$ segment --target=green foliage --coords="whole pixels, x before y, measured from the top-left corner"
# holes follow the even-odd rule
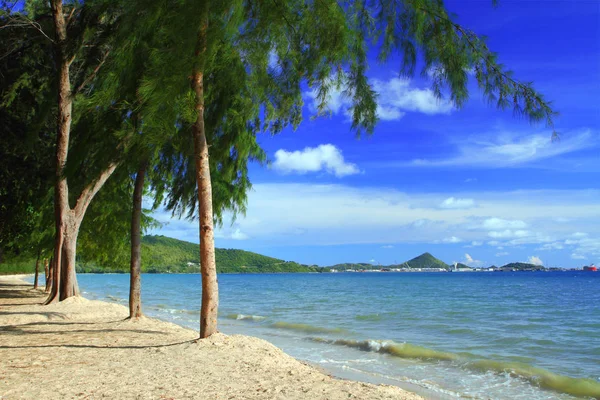
[[[505,265],[500,268],[505,268],[514,269],[518,271],[525,270],[542,270],[546,269],[542,266],[528,263],[517,262],[513,262]]]
[[[403,263],[402,266],[412,268],[448,268],[449,266],[445,263],[432,255],[430,253],[426,252],[417,257]]]
[[[21,254],[20,256],[16,256],[8,257],[0,264],[0,275],[21,274],[31,274],[35,272],[36,257],[29,254]],[[39,268],[43,271],[43,265]]]
[[[341,264],[337,264],[330,267],[328,268],[335,269],[340,271],[353,270],[363,270],[378,269],[381,267],[368,263],[339,263]]]
[[[199,245],[163,236],[144,236],[142,240],[142,272],[153,273],[199,273]],[[234,249],[222,249],[216,248],[217,273],[261,273],[306,272],[322,272],[321,268],[278,259],[246,251]],[[78,265],[77,272],[94,272],[98,273],[109,272],[129,272],[128,264],[113,268],[108,268],[92,262]]]
[[[48,40],[39,30],[48,25],[44,20],[33,20],[21,27],[25,22],[8,14],[0,11],[0,252],[6,252],[8,257],[25,253],[32,257],[40,248],[51,249],[52,223],[51,191],[54,173],[52,156],[54,135],[53,122],[48,117],[53,112],[55,99],[52,93],[53,82],[49,77],[46,69],[39,67],[45,63],[52,64],[52,55]]]

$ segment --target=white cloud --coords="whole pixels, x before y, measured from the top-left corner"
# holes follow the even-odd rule
[[[412,226],[418,228],[428,225],[434,224],[432,223],[434,222],[428,219],[419,219],[413,222],[412,221]]]
[[[507,252],[499,252],[495,254],[497,258],[498,257],[501,257],[509,255],[509,253]]]
[[[564,245],[560,242],[552,242],[550,243],[546,243],[535,249],[538,250],[545,251],[560,250],[564,249]]]
[[[231,239],[238,240],[245,240],[249,238],[249,237],[238,228],[239,229],[235,229],[235,230],[231,235]]]
[[[495,218],[491,218],[485,219],[482,223],[482,228],[492,230],[515,229],[519,229],[526,228],[527,224],[523,221],[519,220],[510,220],[499,218],[493,217]]]
[[[528,263],[536,265],[544,265],[543,261],[538,257],[536,256],[530,256],[528,260]]]
[[[572,253],[571,256],[572,259],[577,260],[582,260],[587,259],[587,257],[583,255],[576,253]]]
[[[408,165],[425,167],[454,166],[476,166],[497,168],[515,166],[542,160],[598,146],[600,142],[598,134],[588,130],[563,133],[560,141],[552,141],[550,131],[537,134],[525,134],[507,133],[490,135],[487,140],[481,139],[482,135],[475,135],[470,139],[457,143],[457,155],[443,159],[415,159]]]
[[[381,105],[392,109],[419,112],[431,115],[436,114],[449,114],[453,108],[452,104],[448,101],[444,101],[437,98],[431,89],[423,89],[411,87],[411,83],[409,79],[393,78],[386,81],[375,79],[371,81],[374,89],[378,94],[378,101]]]
[[[392,245],[384,245],[382,246],[381,247],[381,248],[386,249],[391,249],[395,247]]]
[[[446,209],[467,209],[475,207],[475,202],[473,199],[465,198],[461,198],[449,197],[442,202],[439,206],[439,208]]]
[[[564,241],[564,244],[574,249],[573,253],[581,256],[587,258],[591,256],[600,257],[600,237],[591,237],[587,234],[576,233],[575,239],[568,239]]]
[[[470,183],[477,182],[478,179],[476,178],[468,178],[464,180],[464,183]]]
[[[462,262],[465,264],[472,267],[477,267],[483,265],[484,263],[483,261],[474,259],[470,254],[466,253],[465,254],[465,260]]]
[[[575,238],[583,238],[588,236],[588,234],[587,233],[579,232],[575,232],[577,233],[573,233],[571,236]]]
[[[449,114],[453,108],[451,102],[438,99],[430,89],[424,89],[413,87],[409,79],[392,78],[388,80],[371,79],[370,83],[377,94],[377,114],[380,119],[389,121],[401,119],[407,112],[417,112],[430,115],[439,114]],[[329,91],[326,103],[327,111],[333,114],[351,115],[352,100],[347,96],[343,87],[339,88],[332,87]],[[309,100],[309,108],[315,113],[318,106],[318,89],[313,89],[305,93],[305,97]]]
[[[451,236],[451,237],[444,238],[443,241],[445,243],[459,243],[463,240],[455,236]]]
[[[520,238],[525,237],[532,236],[532,233],[528,231],[524,230],[515,230],[517,231],[509,230],[506,230],[502,231],[492,231],[488,232],[488,236],[494,238]]]
[[[447,246],[481,246],[483,242],[495,249],[482,249],[492,256],[499,251],[508,251],[524,260],[531,254],[545,254],[533,249],[548,244],[558,243],[565,247],[562,251],[568,260],[572,253],[585,256],[592,260],[600,260],[600,190],[526,191],[463,193],[459,198],[477,198],[477,207],[466,210],[449,210],[437,208],[441,199],[449,198],[456,193],[408,193],[386,188],[358,187],[336,184],[266,184],[256,183],[248,194],[247,213],[245,217],[239,216],[232,228],[226,215],[224,227],[216,229],[217,246],[236,246],[231,236],[245,237],[245,247],[266,246],[361,244],[375,244],[376,248],[397,243],[430,243],[447,238]],[[198,241],[198,222],[170,220],[170,212],[153,213],[159,220],[169,224],[151,232],[194,242]],[[490,238],[488,232],[501,232],[511,230],[512,237]],[[554,220],[558,215],[570,221],[559,224]],[[585,232],[589,236],[573,237],[573,232]],[[518,247],[536,245],[522,250],[529,253],[517,251]],[[531,232],[531,236],[525,236],[517,231]],[[452,236],[461,241],[453,244]],[[506,250],[495,250],[502,246]]]
[[[304,174],[310,172],[315,172],[324,171],[339,177],[343,177],[349,175],[358,174],[360,171],[356,165],[345,161],[341,151],[335,146],[331,144],[324,144],[314,148],[308,147],[301,151],[288,151],[281,149],[276,151],[273,166],[274,169],[282,173],[293,173]]]

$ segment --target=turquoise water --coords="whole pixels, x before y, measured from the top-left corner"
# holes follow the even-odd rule
[[[261,337],[284,349],[290,355],[320,365],[337,376],[398,385],[434,398],[529,399],[570,399],[574,396],[600,398],[600,273],[578,272],[525,273],[378,273],[220,275],[220,330],[226,333],[240,333]],[[143,306],[146,313],[198,330],[201,285],[199,275],[147,275],[142,278]],[[118,302],[127,305],[129,275],[79,275],[80,286],[86,297]]]

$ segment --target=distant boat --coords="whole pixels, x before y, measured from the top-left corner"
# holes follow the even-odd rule
[[[597,272],[597,267],[595,265],[591,265],[589,266],[584,266],[583,269],[585,271]]]

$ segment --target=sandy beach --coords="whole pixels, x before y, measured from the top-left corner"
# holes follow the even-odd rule
[[[45,294],[35,290],[17,276],[1,276],[0,281],[0,399],[94,399],[103,398],[126,399],[381,399],[422,399],[422,397],[392,386],[371,384],[337,379],[311,366],[298,361],[264,340],[248,336],[216,334],[207,339],[197,340],[197,332],[156,319],[146,318],[134,322],[125,320],[129,312],[124,306],[79,298],[72,298],[57,304],[46,306],[40,304],[45,298]]]

